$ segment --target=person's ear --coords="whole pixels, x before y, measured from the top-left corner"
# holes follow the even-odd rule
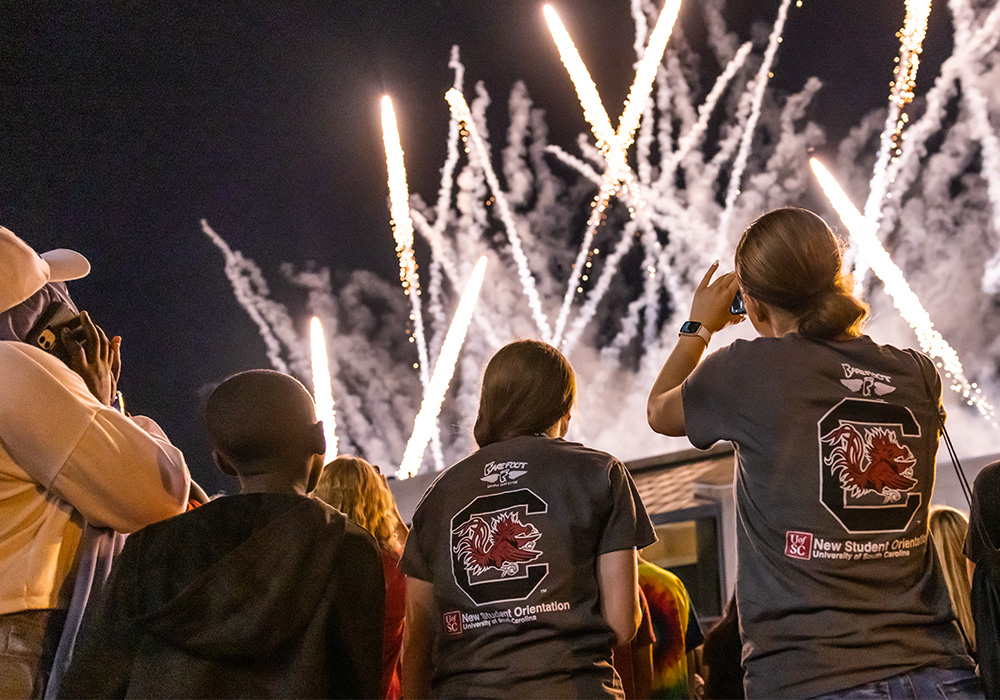
[[[560,426],[559,433],[558,437],[562,438],[566,435],[568,431],[568,427],[571,420],[571,414],[567,413],[561,420]]]
[[[235,468],[227,461],[225,457],[216,450],[212,450],[212,457],[215,464],[222,473],[228,476],[239,477],[239,475]]]
[[[323,427],[323,421],[318,421],[311,426],[307,437],[308,443],[308,448],[311,454],[318,454],[321,458],[325,455],[327,446]]]
[[[306,493],[312,493],[317,486],[325,467],[323,454],[313,454],[310,466],[306,487]]]
[[[754,324],[765,324],[769,319],[769,314],[766,306],[744,292],[743,294],[746,310],[752,321],[757,322]]]

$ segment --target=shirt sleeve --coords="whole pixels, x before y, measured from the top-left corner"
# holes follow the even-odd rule
[[[150,419],[131,419],[97,401],[78,374],[49,354],[21,343],[0,343],[0,373],[5,378],[0,389],[0,440],[12,459],[29,477],[76,509],[90,524],[128,533],[185,510],[190,477],[182,454]]]
[[[424,547],[431,535],[424,516],[424,506],[430,493],[428,493],[418,506],[413,516],[411,529],[408,536],[400,563],[400,568],[406,576],[429,582],[433,582],[432,563],[424,554]]]
[[[685,650],[689,652],[692,651],[704,642],[704,637],[698,621],[694,607],[689,600],[688,611],[688,621],[685,634]]]
[[[656,535],[634,483],[625,466],[616,460],[612,463],[609,474],[612,510],[599,545],[599,554],[628,549],[646,547],[656,541]]]
[[[973,488],[968,531],[964,547],[964,554],[971,561],[978,563],[988,550],[995,548],[998,543],[992,542],[988,523],[1000,502],[1000,461],[985,467],[976,477]]]
[[[682,396],[686,434],[693,446],[706,450],[719,440],[726,439],[724,422],[732,411],[732,402],[739,399],[740,391],[733,385],[737,376],[732,369],[740,364],[736,356],[745,341],[734,341],[734,343],[707,356],[695,369],[682,384]],[[725,406],[727,410],[719,410]]]

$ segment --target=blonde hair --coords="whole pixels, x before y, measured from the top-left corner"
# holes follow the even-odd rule
[[[480,448],[513,437],[540,433],[550,428],[570,412],[576,397],[575,375],[567,359],[553,346],[537,340],[518,340],[499,349],[490,360],[484,372],[478,415],[474,428],[474,436]]]
[[[383,547],[400,552],[404,543],[401,537],[402,524],[398,516],[394,498],[380,475],[375,468],[362,458],[348,455],[340,455],[326,465],[313,494],[342,512],[355,523],[368,530]]]
[[[929,516],[929,528],[936,553],[944,574],[954,611],[965,637],[974,652],[975,646],[975,627],[971,611],[970,590],[966,561],[963,550],[969,524],[968,520],[962,512],[947,506],[938,506],[931,509]]]
[[[788,207],[771,211],[755,220],[744,232],[735,252],[735,270],[741,289],[749,296],[758,301],[792,313],[798,321],[798,333],[806,337],[832,339],[845,334],[854,337],[861,334],[861,326],[869,312],[868,306],[853,295],[851,277],[843,272],[840,247],[832,231],[822,218],[808,210]]]

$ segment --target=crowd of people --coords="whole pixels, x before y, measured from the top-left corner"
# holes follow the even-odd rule
[[[868,308],[853,295],[835,236],[820,216],[789,207],[762,215],[742,234],[731,273],[713,263],[695,291],[689,316],[650,391],[646,416],[651,429],[705,448],[724,440],[736,447],[737,592],[705,635],[681,579],[639,556],[658,537],[627,467],[612,455],[565,439],[576,406],[577,378],[565,356],[545,342],[519,339],[498,350],[484,369],[473,453],[439,475],[417,505],[408,529],[379,467],[347,454],[324,464],[325,441],[311,396],[296,379],[270,370],[248,370],[222,381],[206,402],[203,418],[217,468],[239,480],[240,493],[209,498],[191,480],[183,457],[152,420],[123,413],[116,386],[121,368],[120,345],[74,305],[64,283],[90,272],[86,258],[65,249],[39,255],[11,231],[0,232],[0,698],[89,697],[599,698],[983,698],[1000,696],[1000,464],[984,469],[976,479],[970,519],[954,508],[931,508],[939,433],[944,423],[940,379],[932,361],[918,352],[877,344],[861,330]],[[760,335],[705,354],[714,334],[747,318]]]

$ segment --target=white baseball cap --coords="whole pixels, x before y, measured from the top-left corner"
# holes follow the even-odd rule
[[[29,298],[49,282],[63,282],[85,277],[91,270],[90,262],[81,254],[68,249],[57,249],[39,255],[34,250],[7,228],[0,226],[0,313],[11,309]]]

